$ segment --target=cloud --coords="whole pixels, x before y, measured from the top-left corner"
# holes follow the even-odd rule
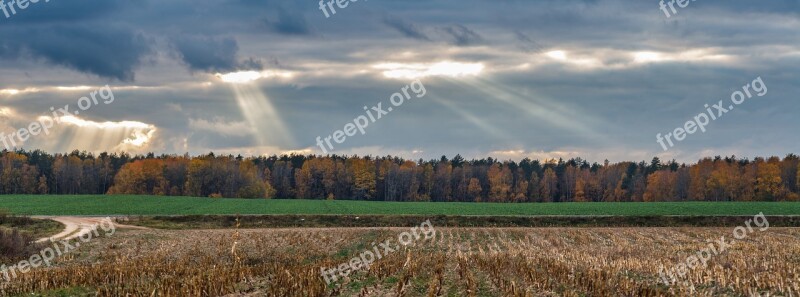
[[[291,79],[294,75],[294,73],[286,71],[278,70],[267,70],[265,71],[243,71],[227,73],[217,73],[214,75],[222,81],[227,83],[238,84],[243,84],[252,82],[261,79],[268,78]]]
[[[5,122],[7,122],[16,118],[17,116],[16,112],[14,109],[7,107],[1,107],[0,110],[0,121]]]
[[[423,32],[423,30],[413,23],[407,22],[399,18],[398,18],[388,16],[383,19],[383,23],[401,33],[405,36],[414,39],[428,41],[432,40]]]
[[[516,38],[520,44],[519,47],[524,51],[528,53],[533,53],[542,52],[544,49],[544,47],[538,43],[534,41],[528,36],[524,33],[516,29],[514,32]]]
[[[189,119],[189,127],[195,130],[197,130],[215,133],[220,135],[233,136],[247,136],[251,135],[256,131],[244,121],[234,122],[226,122],[221,118],[218,117],[210,121],[205,119]]]
[[[311,33],[309,26],[303,14],[297,11],[291,11],[284,8],[278,8],[278,14],[277,21],[266,20],[266,22],[275,32],[286,35],[306,35]]]
[[[484,70],[485,66],[480,63],[467,63],[447,61],[432,63],[425,64],[421,63],[404,64],[400,63],[388,63],[373,65],[373,68],[381,70],[384,76],[388,78],[403,79],[415,79],[432,76],[457,77],[474,76],[478,75]]]
[[[174,39],[174,44],[183,62],[188,65],[192,71],[217,72],[225,72],[235,70],[239,64],[237,60],[237,55],[239,48],[235,39],[231,38],[217,38],[206,36],[197,36],[193,37],[185,37]]]
[[[42,148],[50,151],[83,150],[93,152],[112,151],[117,152],[122,151],[134,153],[145,152],[152,149],[158,129],[155,125],[134,121],[109,121],[99,122],[71,115],[55,118],[48,116],[41,116],[36,119],[42,121],[50,121],[57,123],[46,133],[42,133],[36,136],[32,136],[20,146],[27,148]]]
[[[10,18],[0,17],[0,26],[6,26],[11,24],[24,23],[25,27],[35,23],[44,24],[51,24],[61,22],[76,22],[96,19],[112,13],[121,9],[128,4],[127,2],[106,0],[72,0],[68,1],[42,1],[38,3],[29,2],[28,8],[21,10],[17,9],[17,13]],[[7,6],[10,2],[5,0]]]
[[[470,46],[479,44],[484,43],[484,38],[474,31],[462,25],[452,25],[450,26],[441,28],[443,32],[451,36],[452,38],[452,44],[459,46]]]
[[[604,151],[589,150],[580,148],[564,148],[548,151],[542,150],[536,151],[527,151],[523,149],[517,149],[490,151],[484,154],[480,154],[476,156],[469,156],[479,158],[492,157],[501,160],[508,160],[519,161],[525,158],[542,161],[555,160],[561,159],[565,160],[577,158],[581,158],[590,162],[603,163],[604,159],[612,162],[635,161],[648,161],[657,155],[664,160],[671,160],[676,158],[679,153],[673,152],[663,152],[656,154],[648,150],[626,149],[619,149]],[[679,159],[682,161],[688,162],[696,160],[692,157]]]
[[[0,57],[7,59],[17,59],[29,56],[33,58],[42,59],[50,64],[57,65],[106,78],[128,81],[134,81],[134,71],[140,64],[145,57],[151,53],[151,44],[145,37],[128,29],[112,28],[96,28],[81,26],[70,26],[68,27],[30,28],[16,27],[15,30],[7,29],[0,31]]]

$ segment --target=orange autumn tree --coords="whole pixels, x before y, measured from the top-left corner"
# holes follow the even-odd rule
[[[644,197],[644,202],[665,201],[670,201],[674,199],[675,195],[674,193],[676,188],[675,184],[677,180],[677,173],[667,170],[658,170],[647,177],[647,188]]]
[[[758,195],[761,201],[776,201],[781,197],[784,191],[779,166],[774,158],[770,158],[770,161],[764,162],[762,158],[756,161],[757,170],[756,189],[756,195]]]
[[[115,178],[115,185],[110,188],[108,194],[141,194],[164,195],[168,193],[169,186],[163,174],[164,166],[163,161],[158,159],[147,159],[145,160],[139,160],[126,164],[122,168],[117,174]]]

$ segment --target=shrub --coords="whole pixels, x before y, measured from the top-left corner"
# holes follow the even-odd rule
[[[33,243],[35,239],[27,233],[21,232],[16,229],[0,229],[0,260],[3,263],[16,262],[36,253],[39,249],[41,245]]]

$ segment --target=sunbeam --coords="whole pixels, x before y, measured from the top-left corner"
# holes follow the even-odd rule
[[[61,125],[55,128],[56,130],[50,133],[56,135],[54,139],[56,147],[60,149],[73,149],[91,151],[115,151],[140,152],[148,149],[158,129],[153,125],[135,121],[105,122],[96,122],[69,115],[58,118]]]
[[[518,90],[488,79],[476,78],[476,83],[484,87],[501,92],[507,93],[518,98],[531,100],[536,104],[541,105],[550,110],[556,112],[561,116],[566,117],[571,117],[578,114],[584,123],[583,127],[594,127],[605,123],[600,120],[590,116],[590,115],[576,106],[572,106],[561,103],[554,102],[548,99],[543,95],[534,93],[532,95],[528,89],[525,94]]]
[[[492,136],[499,137],[503,138],[505,140],[509,139],[509,135],[504,131],[492,125],[483,119],[476,116],[472,113],[460,107],[448,99],[439,96],[431,95],[431,99],[432,98],[438,103],[444,106],[450,110],[455,112],[468,121],[485,132],[486,132]]]
[[[487,98],[495,99],[512,106],[534,117],[566,131],[579,133],[584,137],[597,141],[603,141],[592,127],[596,127],[600,124],[592,120],[576,109],[572,109],[561,105],[546,101],[539,96],[534,96],[522,94],[510,88],[499,85],[487,80],[478,78],[470,78],[458,79],[442,78],[450,82],[468,88],[474,89],[486,95]]]
[[[277,111],[274,107],[271,101],[259,88],[255,83],[232,83],[231,86],[234,92],[236,100],[247,122],[256,130],[255,138],[260,146],[271,145],[285,147],[294,147],[294,140],[290,135]]]

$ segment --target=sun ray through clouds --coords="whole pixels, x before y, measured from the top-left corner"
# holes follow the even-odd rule
[[[459,106],[452,101],[441,96],[431,95],[430,97],[436,102],[454,112],[489,135],[493,137],[498,137],[506,140],[510,139],[509,135],[504,131],[500,129],[469,111]]]
[[[294,141],[269,97],[261,91],[257,84],[250,82],[242,83],[230,83],[231,87],[235,95],[235,99],[241,110],[242,114],[255,132],[255,138],[259,145],[269,145],[285,147],[294,147]]]
[[[589,116],[575,108],[549,101],[545,97],[534,94],[525,94],[506,86],[491,81],[486,79],[474,77],[460,79],[442,78],[447,81],[458,85],[465,88],[473,89],[486,95],[487,100],[498,100],[536,118],[544,121],[553,126],[568,132],[575,133],[581,136],[596,142],[606,142],[603,138],[598,137],[599,134],[595,131],[594,127],[599,127],[596,121],[591,120]]]
[[[105,122],[97,122],[70,115],[57,118],[60,123],[49,132],[49,137],[45,136],[30,140],[41,145],[46,144],[50,147],[59,150],[84,150],[93,152],[108,151],[122,151],[134,153],[143,152],[149,149],[158,130],[156,126],[149,124],[135,121]],[[53,118],[42,116],[49,121],[54,121]]]

